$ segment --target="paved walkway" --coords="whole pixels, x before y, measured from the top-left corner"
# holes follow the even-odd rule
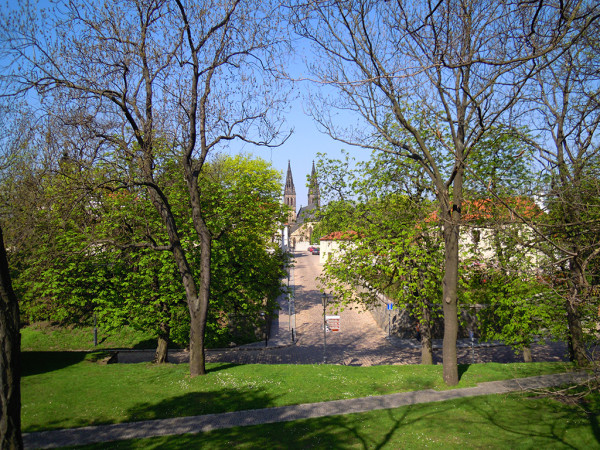
[[[505,393],[553,386],[581,381],[587,377],[584,373],[569,373],[481,383],[476,387],[441,391],[427,390],[325,402],[306,404],[196,416],[78,428],[23,434],[25,448],[51,448],[171,435],[177,435],[189,433],[198,433],[238,426],[247,426],[288,421],[396,408],[411,405],[484,395]]]

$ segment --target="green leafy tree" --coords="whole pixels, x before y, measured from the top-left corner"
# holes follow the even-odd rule
[[[25,312],[31,319],[44,319],[63,323],[87,322],[95,312],[104,328],[111,329],[126,325],[154,333],[158,338],[156,362],[167,361],[167,344],[169,340],[186,345],[188,341],[190,322],[185,313],[185,294],[177,276],[177,268],[167,251],[158,252],[145,244],[160,246],[167,240],[157,215],[143,189],[118,189],[106,183],[102,191],[92,190],[74,214],[69,215],[66,206],[72,208],[80,194],[75,194],[70,179],[63,175],[67,170],[63,162],[63,171],[53,179],[57,201],[46,212],[45,218],[56,223],[40,222],[37,228],[51,230],[36,249],[28,248],[22,266],[26,268],[17,279],[24,300]],[[213,194],[203,206],[216,237],[211,267],[214,283],[211,293],[211,314],[208,321],[207,342],[210,346],[227,344],[240,339],[253,340],[253,332],[263,320],[258,312],[272,313],[281,288],[282,256],[276,248],[274,236],[283,211],[278,199],[281,190],[279,173],[263,160],[239,156],[219,158],[209,164],[200,184]],[[169,186],[169,198],[180,200],[171,206],[181,224],[189,223],[188,228],[182,228],[183,244],[191,258],[193,270],[199,270],[199,249],[189,219],[189,207],[185,201],[185,186],[174,177],[172,172],[165,171],[162,175],[164,184]],[[235,317],[242,317],[245,321],[235,330]]]
[[[544,69],[537,74],[528,91],[526,111],[536,135],[522,135],[522,139],[537,150],[543,170],[538,194],[547,209],[547,219],[532,224],[538,235],[536,247],[546,255],[544,270],[551,289],[563,298],[566,314],[570,358],[582,365],[587,364],[586,341],[592,336],[584,331],[597,321],[596,313],[600,300],[594,286],[597,282],[597,261],[600,255],[600,189],[598,181],[600,173],[600,147],[598,143],[600,119],[598,66],[600,54],[597,37],[599,29],[596,22],[580,29],[583,36],[574,46],[560,48],[544,57]]]
[[[533,273],[524,273],[522,264],[514,270],[507,272],[496,267],[486,267],[479,271],[470,268],[468,277],[464,280],[465,290],[472,301],[482,304],[482,308],[477,312],[480,340],[500,340],[517,351],[522,351],[525,362],[532,362],[531,345],[539,339],[551,339],[564,334],[564,321],[560,314],[564,309],[557,296]]]
[[[541,210],[532,199],[532,186],[537,186],[539,175],[534,169],[533,158],[534,149],[509,127],[498,126],[490,129],[474,150],[466,175],[465,191],[466,195],[463,230],[463,251],[461,257],[461,271],[462,301],[478,309],[478,326],[481,340],[494,339],[501,340],[517,350],[522,350],[525,361],[531,361],[530,345],[540,336],[549,337],[548,332],[561,312],[551,300],[553,294],[545,288],[539,280],[541,254],[531,248],[531,240],[534,235],[533,230],[522,222],[517,216],[526,217],[531,220],[543,215]]]
[[[284,257],[276,240],[279,224],[283,222],[286,212],[279,200],[282,189],[279,172],[273,169],[269,163],[261,159],[239,156],[233,157],[220,157],[210,164],[200,182],[201,188],[210,193],[204,205],[205,210],[209,212],[207,222],[214,236],[214,255],[212,267],[214,283],[211,292],[212,328],[225,322],[229,327],[221,327],[215,331],[220,337],[218,341],[222,344],[255,339],[252,329],[262,329],[265,318],[260,313],[269,317],[277,307],[276,299],[282,291],[281,281],[284,276]]]
[[[348,189],[348,197],[353,196],[354,201],[340,200],[328,203],[322,210],[322,223],[332,231],[337,231],[340,249],[325,262],[322,281],[328,289],[334,291],[336,302],[344,307],[358,301],[369,308],[379,302],[377,294],[382,292],[394,299],[396,305],[407,308],[419,325],[422,341],[422,364],[432,364],[432,326],[437,313],[435,304],[439,304],[443,246],[437,222],[431,220],[433,208],[421,195],[400,194],[411,184],[407,180],[416,180],[414,172],[399,166],[396,158],[374,154],[371,161],[357,164],[355,170],[344,173]],[[319,172],[325,179],[332,171],[338,179],[340,162],[319,160]],[[333,193],[324,188],[323,192],[328,196],[339,195],[339,191]],[[332,229],[340,225],[346,228]]]

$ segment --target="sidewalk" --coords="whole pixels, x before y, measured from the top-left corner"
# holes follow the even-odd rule
[[[588,377],[585,373],[566,373],[525,378],[481,383],[476,387],[440,391],[426,390],[334,401],[214,414],[147,421],[29,433],[23,435],[25,448],[53,448],[143,438],[191,433],[198,433],[239,426],[247,426],[364,412],[376,410],[397,408],[410,405],[492,394],[497,394],[541,388],[582,381]]]

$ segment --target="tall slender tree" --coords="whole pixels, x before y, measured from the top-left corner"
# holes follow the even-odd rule
[[[0,351],[0,448],[13,449],[23,448],[21,433],[20,362],[20,325],[18,300],[12,288],[11,280],[2,231],[0,226]]]
[[[368,308],[380,305],[380,293],[386,293],[399,307],[406,308],[415,319],[421,334],[422,364],[433,364],[433,322],[437,315],[434,303],[438,306],[441,288],[441,259],[443,244],[437,223],[428,221],[432,212],[430,194],[421,183],[423,174],[418,164],[404,161],[386,153],[374,153],[370,161],[357,163],[355,168],[350,168],[348,154],[345,162],[320,158],[317,165],[322,183],[322,196],[327,202],[320,212],[322,234],[335,233],[341,249],[326,260],[321,281],[329,290],[335,292],[335,302],[343,307],[358,301]]]
[[[7,218],[7,212],[0,199],[0,449],[23,449],[23,444],[21,432],[21,397],[20,392],[21,362],[20,347],[21,342],[20,329],[20,312],[18,300],[13,288],[11,274],[5,245],[3,224]],[[23,144],[31,137],[29,117],[27,109],[16,103],[3,102],[0,106],[0,184],[3,184],[9,173],[16,167],[34,161],[29,159],[29,155],[22,152]]]

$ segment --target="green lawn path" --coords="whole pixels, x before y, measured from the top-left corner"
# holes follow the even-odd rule
[[[476,397],[362,413],[248,427],[238,427],[194,435],[170,436],[110,443],[110,449],[232,449],[252,449],[257,448],[280,449],[298,449],[317,448],[330,449],[403,448],[418,449],[425,448],[455,449],[487,448],[518,449],[561,448],[591,449],[600,447],[599,404],[595,405],[596,414],[588,414],[582,407],[568,405],[546,398],[529,398],[519,394]],[[107,449],[107,444],[82,447],[89,449]]]
[[[447,389],[442,378],[442,366],[424,366],[418,365],[359,367],[327,365],[252,365],[208,364],[208,375],[191,379],[188,364],[156,366],[148,363],[101,365],[96,362],[100,353],[67,350],[94,350],[92,328],[59,329],[33,326],[23,329],[22,425],[25,432],[244,410],[386,394],[425,389]],[[535,398],[521,394],[485,396],[410,406],[395,409],[215,431],[201,434],[150,438],[89,446],[85,448],[171,448],[175,449],[202,448],[461,448],[600,448],[600,394],[589,395],[584,405],[568,405],[549,398]],[[460,387],[474,386],[481,382],[561,372],[571,368],[571,364],[559,363],[506,364],[488,363],[460,366]],[[111,333],[100,331],[98,349],[125,348],[153,348],[156,341],[151,336],[125,328]]]
[[[149,363],[101,365],[93,362],[90,354],[82,352],[23,352],[22,415],[23,430],[27,432],[92,425],[214,413],[369,396],[424,389],[446,389],[442,377],[442,366],[427,366],[417,365],[358,367],[327,365],[252,365],[208,364],[209,375],[190,379],[188,364],[155,366]],[[478,382],[529,376],[563,371],[569,366],[562,363],[492,364],[461,366],[462,377],[458,387],[475,386]]]

